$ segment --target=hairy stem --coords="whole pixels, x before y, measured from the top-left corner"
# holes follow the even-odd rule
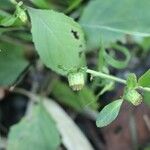
[[[93,76],[95,76],[110,80],[114,80],[113,81],[121,83],[126,85],[127,84],[126,80],[116,77],[112,75],[107,74],[100,72],[95,71],[90,69],[88,69],[85,71]],[[139,86],[138,89],[145,91],[150,92],[150,88],[146,87]]]

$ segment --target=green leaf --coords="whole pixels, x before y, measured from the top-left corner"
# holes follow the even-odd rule
[[[128,76],[127,81],[127,88],[129,89],[133,89],[137,88],[138,84],[137,82],[137,78],[135,74],[134,73],[130,73]]]
[[[7,86],[13,84],[17,78],[23,71],[27,66],[28,64],[27,59],[26,61],[23,55],[23,51],[22,47],[12,44],[11,44],[7,42],[0,42],[0,86]]]
[[[121,99],[114,101],[111,103],[105,106],[99,114],[97,119],[96,122],[97,127],[102,127],[106,126],[116,119],[116,117],[117,117],[121,107],[123,100]]]
[[[83,108],[87,107],[91,108],[95,110],[97,110],[98,106],[95,95],[93,93],[89,88],[85,87],[80,91],[77,93],[73,92],[66,84],[58,80],[57,81],[53,81],[52,92],[53,96],[60,102],[68,106],[73,108],[74,110],[79,111],[79,112],[83,110]]]
[[[149,8],[150,4],[150,1],[146,0],[139,1],[137,0],[120,0],[122,1],[114,0],[94,0],[89,2],[87,6],[83,12],[83,15],[81,16],[80,23],[83,27],[86,33],[88,46],[90,49],[93,48],[98,48],[100,40],[101,38],[104,42],[105,46],[117,40],[121,40],[123,39],[125,34],[128,34],[136,36],[140,36],[144,37],[146,36],[150,36],[150,30],[149,26],[150,22],[149,18],[150,18]],[[140,9],[141,11],[138,10]]]
[[[144,102],[150,106],[150,93],[148,92],[144,92],[143,97]]]
[[[32,28],[32,34],[34,43],[37,51],[40,56],[41,59],[45,65],[58,73],[63,75],[67,75],[69,72],[73,72],[76,71],[85,66],[84,52],[85,50],[85,42],[83,33],[80,26],[72,19],[68,17],[61,13],[56,12],[52,10],[41,10],[30,8],[28,8],[29,14],[31,18]]]
[[[148,87],[150,87],[150,69],[147,71],[139,78],[138,83],[139,86]],[[150,104],[150,93],[148,92],[144,92],[143,94],[144,100],[147,104]]]
[[[53,120],[42,105],[36,105],[38,106],[34,106],[34,108],[32,114],[30,118],[25,118],[19,123],[13,126],[10,131],[8,138],[8,150],[34,150],[32,149],[41,150],[57,150],[60,144],[60,139],[59,134],[57,130],[55,122]]]
[[[139,79],[138,82],[139,86],[148,87],[150,87],[150,69],[142,75]]]

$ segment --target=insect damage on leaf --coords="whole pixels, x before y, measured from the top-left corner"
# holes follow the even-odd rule
[[[79,39],[79,36],[77,31],[71,30],[71,32],[73,35],[75,39]]]
[[[86,48],[85,43],[84,34],[80,25],[71,18],[61,13],[51,10],[42,10],[38,9],[28,8],[28,11],[30,16],[32,28],[31,30],[33,38],[33,41],[35,45],[37,51],[42,61],[47,67],[60,74],[67,77],[67,79],[70,72],[74,72],[78,73],[78,70],[86,66],[85,56],[84,52]],[[42,31],[39,29],[42,28]]]

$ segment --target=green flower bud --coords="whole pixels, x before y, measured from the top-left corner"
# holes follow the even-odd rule
[[[126,89],[124,95],[124,99],[130,102],[134,105],[137,106],[142,103],[142,95],[135,90],[130,90]]]
[[[84,73],[82,72],[78,72],[76,73],[71,73],[68,75],[68,79],[69,85],[74,91],[78,91],[82,89],[84,85]]]

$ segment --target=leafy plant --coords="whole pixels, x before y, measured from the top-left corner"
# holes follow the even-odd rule
[[[102,111],[100,113],[97,119],[96,123],[97,127],[103,127],[107,125],[113,121],[118,115],[119,111],[123,101],[122,99],[118,100],[117,100],[104,107]]]
[[[110,67],[117,69],[123,69],[127,67],[131,59],[131,54],[128,48],[123,42],[126,33],[129,36],[146,37],[150,36],[149,26],[150,22],[149,20],[150,16],[149,9],[150,1],[124,0],[120,1],[116,0],[108,1],[97,0],[89,2],[84,10],[78,22],[71,18],[72,14],[71,13],[77,6],[81,6],[81,0],[72,0],[65,3],[67,7],[63,10],[66,14],[57,11],[60,10],[53,1],[30,0],[31,3],[40,8],[47,8],[45,9],[36,9],[25,5],[21,2],[12,1],[16,11],[12,15],[2,9],[0,12],[0,42],[0,67],[1,71],[0,76],[0,86],[7,88],[15,83],[18,77],[27,67],[29,63],[23,55],[23,45],[29,43],[31,35],[34,45],[40,59],[45,66],[64,78],[68,78],[68,82],[72,90],[63,82],[61,80],[52,82],[51,93],[59,102],[71,107],[81,114],[85,107],[91,110],[97,112],[98,108],[98,104],[97,100],[99,96],[113,89],[116,82],[123,84],[125,86],[123,94],[119,99],[112,102],[104,107],[98,115],[96,122],[97,127],[103,127],[115,120],[118,115],[124,101],[127,101],[136,106],[141,104],[143,98],[150,97],[150,69],[139,78],[133,73],[129,73],[126,80],[110,74]],[[37,149],[57,149],[61,142],[57,128],[52,118],[47,113],[40,101],[33,108],[33,115],[31,121],[28,120],[31,118],[26,118],[12,128],[9,135],[8,149],[12,150],[15,149],[33,149],[35,144]],[[86,56],[87,52],[100,48],[98,55],[98,61],[95,67],[97,71],[88,68]],[[24,41],[21,45],[15,44],[15,42],[11,36],[10,32],[14,30],[26,31],[23,35],[15,33],[18,39]],[[97,96],[95,96],[97,83],[102,89]],[[88,84],[88,73],[94,81]],[[35,137],[30,137],[30,131],[34,132],[33,136],[40,135]],[[117,59],[120,54],[124,56],[124,59]],[[31,34],[28,33],[30,25],[31,23]],[[13,41],[9,44],[8,39]],[[56,10],[47,10],[51,8]],[[122,42],[116,42],[118,40],[122,41]],[[26,95],[25,92],[20,92]],[[28,13],[29,18],[26,17]],[[51,132],[48,131],[50,127]]]

